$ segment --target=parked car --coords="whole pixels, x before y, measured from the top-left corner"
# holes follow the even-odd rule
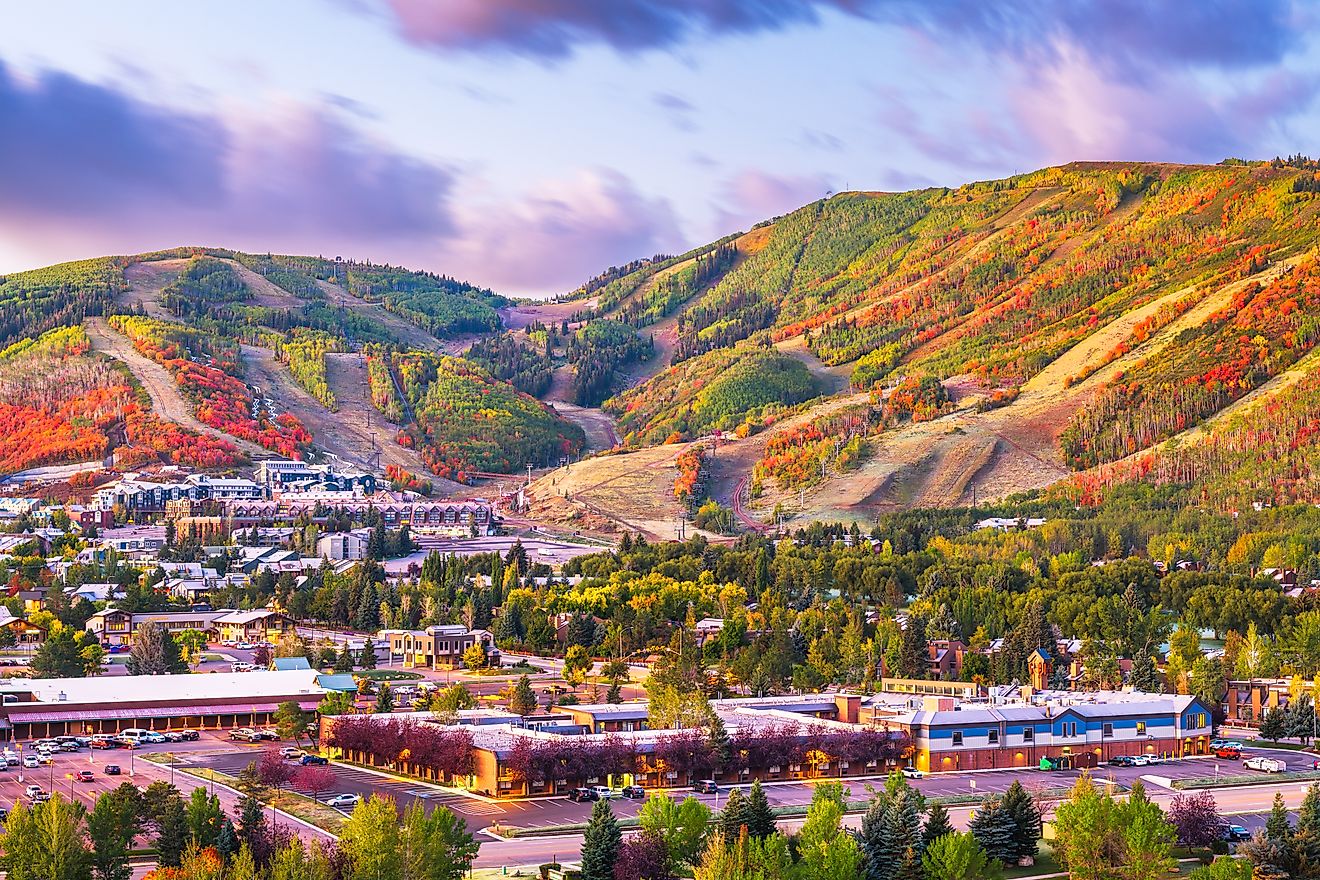
[[[140,743],[160,744],[168,741],[164,734],[152,732],[153,733],[144,734],[140,739]]]
[[[603,800],[608,800],[617,798],[621,796],[623,792],[611,788],[607,786],[595,786],[591,789],[596,793],[598,799]]]
[[[718,793],[719,789],[717,783],[713,780],[706,779],[695,782],[692,786],[692,790],[699,793],[704,793],[713,794]]]
[[[26,768],[32,769],[41,766],[37,756],[33,754],[26,754],[22,760],[22,765]]]
[[[7,820],[9,815],[9,810],[5,808],[0,807],[0,823],[1,823]]]
[[[279,751],[282,757],[288,760],[300,759],[303,755],[302,749],[294,747],[284,747]]]
[[[53,756],[52,752],[42,751],[36,755],[37,760],[40,765],[49,765],[53,764]]]
[[[1159,755],[1146,755],[1146,765],[1148,766],[1159,765],[1165,763],[1165,758]]]
[[[255,644],[247,642],[240,642],[233,646],[239,650],[255,650],[257,646]]]
[[[30,784],[26,786],[24,793],[26,797],[31,798],[43,791],[42,786],[35,784]]]
[[[1214,751],[1215,756],[1222,759],[1231,759],[1235,760],[1241,758],[1241,751],[1238,747],[1226,745],[1222,745]]]
[[[1247,759],[1243,763],[1244,768],[1269,773],[1280,773],[1286,771],[1286,763],[1280,760],[1258,755]]]
[[[106,764],[103,769],[103,773],[106,775],[121,775],[122,771],[119,765],[115,764]]]
[[[41,791],[31,797],[31,801],[35,805],[47,802],[51,799],[51,795],[45,791]]]
[[[643,787],[635,785],[629,785],[622,788],[622,796],[629,799],[645,799],[646,795],[646,791]]]
[[[78,782],[94,782],[95,777],[92,771],[88,770],[80,770],[75,777]]]
[[[354,807],[361,802],[361,797],[356,794],[339,794],[328,799],[324,802],[331,807],[342,809]]]
[[[599,800],[599,798],[594,789],[588,788],[575,788],[569,795],[570,800],[576,802],[586,802]]]
[[[184,729],[178,733],[182,740],[187,741],[198,741],[200,738],[200,732],[195,729]]]
[[[1110,766],[1126,767],[1134,765],[1132,756],[1122,755],[1111,758],[1108,762]]]
[[[1245,827],[1237,824],[1227,824],[1222,835],[1225,840],[1239,842],[1251,839],[1251,835]]]
[[[279,734],[276,730],[269,728],[258,730],[255,732],[258,739],[265,740],[278,741],[280,738]]]
[[[246,741],[251,742],[256,741],[256,732],[250,728],[235,728],[230,731],[229,735],[231,740]]]
[[[137,738],[124,736],[120,736],[114,740],[118,747],[133,750],[137,748],[139,743]]]
[[[300,764],[305,765],[326,765],[329,763],[327,758],[317,755],[303,754],[300,759]]]
[[[66,742],[61,744],[60,750],[63,752],[79,752],[83,746],[77,742]]]
[[[116,743],[109,737],[93,737],[88,746],[93,749],[111,749],[116,747]]]
[[[908,766],[901,769],[901,774],[904,778],[915,779],[923,778],[925,774],[916,768]]]

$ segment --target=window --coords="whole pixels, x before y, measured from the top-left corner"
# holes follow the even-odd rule
[[[1107,738],[1112,738],[1114,734],[1114,728],[1112,723],[1103,723],[1102,728],[1102,737]]]
[[[1027,727],[1022,729],[1022,736],[1023,742],[1034,742],[1034,728]]]
[[[952,746],[963,746],[963,736],[962,732],[956,731],[952,733]]]
[[[1136,724],[1136,732],[1138,736],[1145,736],[1147,731],[1147,723],[1143,721],[1138,721]]]
[[[999,740],[999,731],[993,729],[988,731],[988,743],[993,745],[998,744]]]

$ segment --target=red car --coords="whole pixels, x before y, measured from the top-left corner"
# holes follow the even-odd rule
[[[82,770],[77,773],[75,779],[80,782],[93,782],[95,779],[93,772],[89,770]]]
[[[1231,759],[1235,760],[1241,758],[1241,750],[1233,746],[1224,746],[1216,749],[1215,753],[1216,757],[1223,759]]]

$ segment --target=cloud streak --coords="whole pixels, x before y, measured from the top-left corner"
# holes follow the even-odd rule
[[[775,31],[820,21],[823,14],[834,13],[919,29],[936,38],[967,39],[990,51],[1035,52],[1058,39],[1085,44],[1116,71],[1130,71],[1149,62],[1186,64],[1230,68],[1275,63],[1297,45],[1298,24],[1308,15],[1294,0],[1199,0],[1195,3],[1149,2],[1142,0],[1073,0],[1045,5],[1033,0],[826,0],[489,0],[373,0],[370,7],[390,17],[404,37],[417,45],[442,50],[507,52],[550,59],[567,57],[583,46],[604,45],[623,52],[647,49],[671,49],[690,41],[715,36]]]

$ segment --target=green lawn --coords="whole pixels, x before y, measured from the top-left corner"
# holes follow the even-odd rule
[[[420,673],[386,669],[373,669],[371,670],[359,670],[352,673],[356,678],[378,682],[383,681],[410,681],[424,678]]]

